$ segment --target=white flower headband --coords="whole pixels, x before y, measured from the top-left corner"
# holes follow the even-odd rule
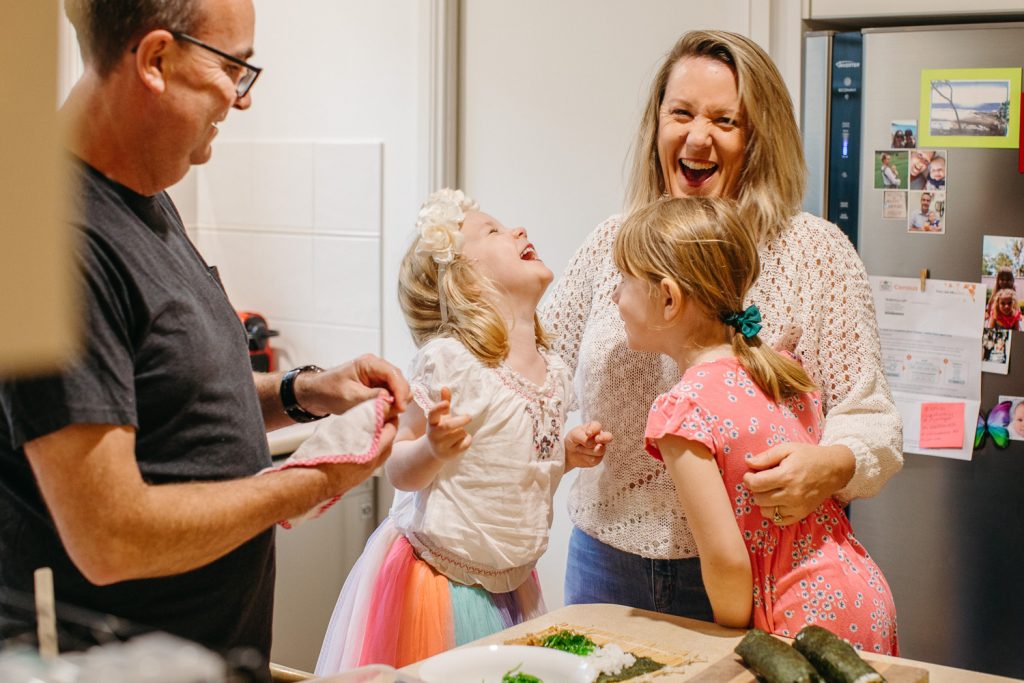
[[[417,220],[416,227],[419,237],[416,248],[416,253],[429,253],[438,267],[437,281],[442,325],[448,321],[443,282],[446,267],[462,252],[463,236],[459,228],[465,217],[465,212],[477,210],[478,204],[473,200],[465,196],[462,191],[445,188],[430,195],[420,208]]]

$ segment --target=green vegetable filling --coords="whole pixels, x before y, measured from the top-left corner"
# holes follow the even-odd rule
[[[502,683],[544,683],[539,678],[519,671],[521,664],[505,673],[502,678]]]
[[[597,647],[596,643],[586,636],[569,630],[563,630],[544,638],[542,646],[582,656],[590,655]],[[652,659],[634,655],[636,660],[631,666],[625,667],[616,674],[602,673],[597,677],[595,683],[618,683],[664,668],[665,665]],[[503,683],[521,683],[511,680],[507,682],[503,680]]]
[[[582,634],[578,634],[568,630],[564,630],[546,637],[543,642],[543,646],[549,648],[559,650],[573,654],[584,656],[589,654],[596,648],[596,644],[590,639]]]

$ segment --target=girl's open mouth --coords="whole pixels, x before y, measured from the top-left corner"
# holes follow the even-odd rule
[[[525,248],[521,251],[520,256],[521,260],[538,260],[537,254],[532,244],[527,244]]]

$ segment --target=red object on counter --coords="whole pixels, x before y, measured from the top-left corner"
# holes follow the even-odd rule
[[[276,370],[276,361],[274,349],[268,340],[272,337],[278,336],[279,332],[270,328],[266,320],[261,314],[245,311],[237,311],[238,315],[245,329],[248,341],[249,355],[253,371],[266,372],[272,372]]]

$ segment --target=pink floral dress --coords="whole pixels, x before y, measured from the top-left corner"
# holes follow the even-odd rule
[[[861,651],[898,655],[894,602],[882,572],[853,535],[850,523],[839,504],[830,498],[799,523],[778,527],[763,516],[741,478],[749,470],[745,460],[777,444],[788,442],[818,443],[821,435],[821,408],[818,393],[798,395],[778,404],[755,384],[736,358],[724,358],[690,367],[676,386],[656,399],[650,410],[645,437],[647,452],[661,460],[656,441],[670,433],[705,445],[715,457],[734,506],[735,515],[750,556],[753,576],[753,626],[791,638],[806,624],[817,624],[844,638]]]

